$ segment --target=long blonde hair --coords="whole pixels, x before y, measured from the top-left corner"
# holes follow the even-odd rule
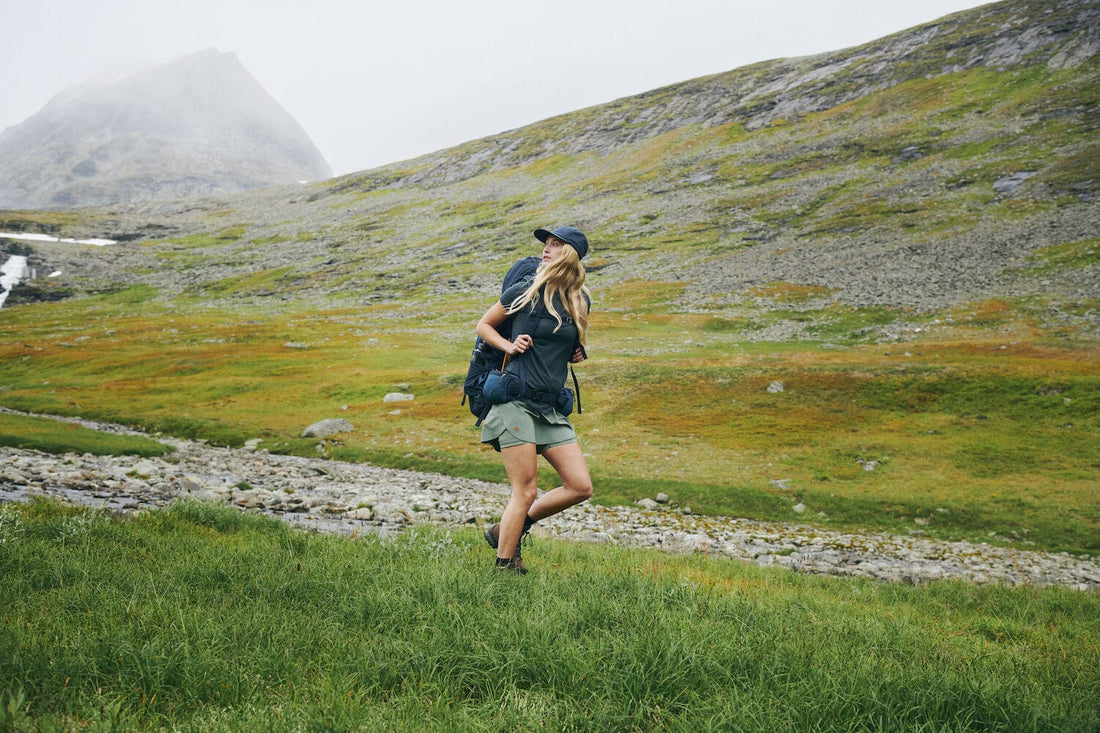
[[[575,248],[567,243],[563,245],[561,254],[554,260],[540,265],[531,284],[523,294],[513,302],[508,312],[514,313],[524,308],[531,303],[537,304],[545,288],[546,310],[557,322],[556,332],[563,324],[563,319],[553,306],[556,295],[577,327],[580,344],[585,344],[588,316],[589,291],[585,285],[586,271]]]

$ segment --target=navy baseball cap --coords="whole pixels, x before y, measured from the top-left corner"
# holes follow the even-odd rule
[[[580,258],[584,258],[590,248],[586,237],[579,229],[569,226],[563,226],[550,230],[541,228],[534,231],[534,235],[538,240],[544,243],[548,237],[552,235],[557,238],[571,245],[577,252]]]

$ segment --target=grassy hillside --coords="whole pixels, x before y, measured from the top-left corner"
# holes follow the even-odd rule
[[[745,344],[706,317],[666,314],[637,303],[630,311],[598,314],[592,360],[579,368],[586,411],[575,419],[597,480],[597,501],[628,502],[663,491],[697,512],[927,531],[943,536],[1015,541],[1053,549],[1096,551],[1096,348],[1031,337],[1007,308],[991,307],[981,316],[1016,332],[991,336],[982,328],[961,327],[901,343],[823,349],[821,343]],[[307,424],[332,415],[348,418],[357,429],[325,443],[325,455],[503,480],[498,456],[478,443],[472,417],[458,403],[469,339],[463,334],[477,311],[433,315],[383,306],[344,310],[227,311],[190,306],[185,314],[148,302],[137,316],[128,297],[116,296],[11,310],[4,324],[2,403],[7,407],[120,421],[170,433],[238,445],[261,436],[269,449],[316,455],[316,442],[296,438]],[[410,391],[416,401],[397,405],[381,401],[391,391]],[[783,381],[784,393],[766,392],[772,381]],[[803,516],[792,513],[797,502],[810,508]]]
[[[0,227],[123,239],[110,249],[34,243],[32,259],[64,276],[33,283],[41,295],[73,298],[6,307],[0,323],[0,406],[113,420],[233,444],[261,436],[270,449],[317,454],[317,445],[297,438],[305,426],[324,417],[347,417],[357,429],[323,445],[325,455],[502,479],[497,455],[481,447],[458,391],[475,325],[513,259],[534,252],[532,229],[555,221],[581,225],[594,243],[588,264],[594,303],[589,362],[580,367],[585,413],[576,420],[603,502],[630,502],[663,490],[693,511],[882,528],[1092,553],[1099,549],[1097,381],[1100,208],[1096,206],[1098,67],[1087,41],[1096,24],[1096,3],[1011,1],[981,8],[835,55],[763,63],[574,113],[436,154],[318,184],[225,198],[83,212],[0,214]],[[381,400],[390,391],[413,392],[415,401],[394,406]]]

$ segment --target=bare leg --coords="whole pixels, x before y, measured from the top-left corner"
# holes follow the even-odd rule
[[[593,488],[587,465],[579,445],[573,443],[546,450],[543,454],[557,472],[564,485],[543,494],[529,506],[526,514],[536,521],[543,519],[590,498],[593,492]],[[503,544],[504,532],[502,519],[501,538]]]
[[[512,488],[511,498],[501,518],[497,551],[497,558],[508,559],[512,558],[521,535],[525,518],[537,496],[537,456],[535,444],[522,444],[501,449],[504,466]]]

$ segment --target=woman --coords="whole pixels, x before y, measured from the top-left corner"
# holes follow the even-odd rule
[[[581,260],[588,250],[588,242],[583,233],[572,227],[560,227],[554,230],[537,229],[534,234],[544,245],[541,263],[533,281],[508,288],[477,324],[477,333],[483,341],[509,355],[508,372],[521,376],[526,388],[525,396],[510,402],[493,405],[482,426],[482,441],[500,451],[513,494],[499,522],[485,532],[486,539],[497,552],[496,568],[526,574],[520,551],[520,541],[534,523],[591,497],[592,480],[571,423],[555,406],[568,374],[569,363],[583,360],[590,301]],[[541,453],[554,468],[562,481],[562,485],[538,497],[537,458]],[[517,320],[512,325],[513,341],[502,336],[497,329],[511,316]]]

